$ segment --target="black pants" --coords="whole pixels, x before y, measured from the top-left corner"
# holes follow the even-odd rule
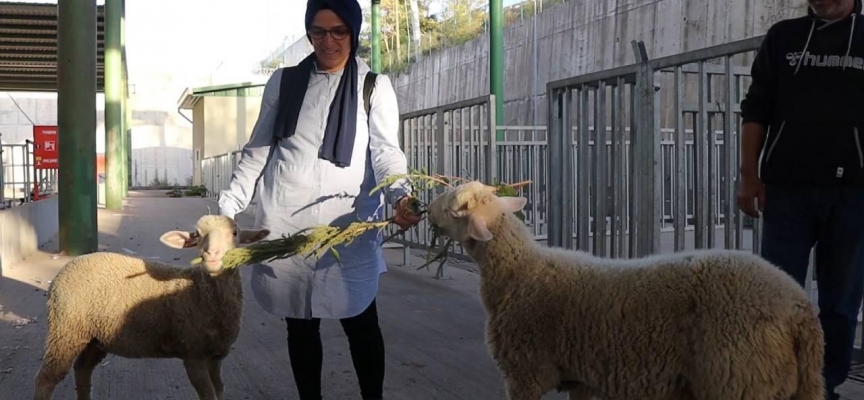
[[[825,347],[824,374],[827,390],[831,393],[846,380],[849,371],[858,321],[857,319],[864,295],[864,188],[791,188],[767,186],[762,245],[762,256],[788,273],[804,287],[806,281],[811,249],[816,246],[816,273],[818,284],[819,316],[824,333]]]
[[[384,361],[384,344],[378,321],[376,303],[374,299],[370,306],[362,313],[354,317],[342,319],[340,321],[348,340],[353,363],[361,391],[361,395],[364,400],[383,399]],[[287,324],[289,357],[300,400],[321,400],[321,379],[323,352],[319,328],[321,319],[300,319],[286,318]]]

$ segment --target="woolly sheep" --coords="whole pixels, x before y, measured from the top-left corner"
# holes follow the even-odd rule
[[[180,358],[199,399],[222,399],[221,362],[228,354],[239,333],[243,297],[241,276],[237,269],[222,269],[222,256],[238,245],[259,241],[269,235],[268,230],[239,230],[233,220],[222,216],[208,215],[198,219],[196,232],[168,231],[159,240],[169,247],[181,249],[196,247],[204,263],[192,268],[182,268],[116,253],[100,252],[80,256],[70,261],[58,274],[49,288],[47,304],[48,329],[42,366],[35,379],[34,400],[49,400],[57,384],[64,379],[73,363],[77,396],[79,400],[90,398],[91,378],[94,368],[110,353],[127,358]]]
[[[481,281],[481,300],[487,314],[486,342],[504,377],[508,400],[539,400],[545,393],[572,384],[571,399],[590,399],[593,395],[607,400],[642,399],[766,400],[771,399],[824,400],[823,335],[814,308],[804,290],[789,276],[760,257],[747,252],[715,250],[695,251],[630,260],[603,259],[581,252],[539,246],[514,214],[525,206],[526,198],[496,196],[493,189],[474,181],[449,190],[429,203],[428,221],[440,234],[458,241],[479,266]]]

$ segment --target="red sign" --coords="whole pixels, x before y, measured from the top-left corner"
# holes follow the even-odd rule
[[[34,160],[36,169],[54,169],[58,168],[58,156],[59,154],[57,145],[58,139],[58,133],[57,126],[34,126],[34,130],[33,134],[34,140]]]

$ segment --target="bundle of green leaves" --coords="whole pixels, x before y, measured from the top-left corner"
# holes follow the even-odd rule
[[[320,226],[309,228],[291,235],[271,240],[261,241],[249,246],[232,249],[223,257],[223,268],[229,269],[249,264],[262,263],[302,255],[319,257],[325,252],[330,252],[339,262],[340,256],[335,246],[343,244],[349,244],[367,232],[374,230],[382,231],[394,225],[392,218],[381,222],[356,222],[343,229],[331,226]],[[423,170],[413,170],[407,174],[390,176],[370,191],[370,195],[404,178],[416,191],[432,189],[441,186],[451,187],[456,182],[468,180],[467,179],[428,174]],[[447,241],[442,250],[433,257],[431,249],[437,248],[439,234],[432,228],[432,244],[426,258],[426,263],[417,269],[427,268],[431,263],[439,262],[439,270],[435,277],[440,277],[441,271],[453,244],[452,239]],[[498,183],[492,185],[497,187],[498,197],[518,196],[519,188],[531,183],[526,181],[514,184]],[[415,196],[409,205],[411,212],[422,217],[426,213],[426,205]],[[385,243],[400,235],[404,234],[407,230],[398,230],[383,241]],[[193,266],[202,262],[202,258],[197,258],[192,261]],[[525,215],[520,211],[516,215],[524,221]]]

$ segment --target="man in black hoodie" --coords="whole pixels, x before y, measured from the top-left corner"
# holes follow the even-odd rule
[[[738,205],[748,216],[759,217],[755,202],[764,219],[762,256],[786,271],[804,286],[811,248],[816,245],[820,316],[826,343],[824,375],[830,399],[837,399],[834,388],[843,383],[849,370],[856,326],[864,288],[864,139],[864,30],[861,0],[809,0],[808,16],[780,21],[768,30],[752,67],[752,83],[741,107],[743,117],[741,175]]]

